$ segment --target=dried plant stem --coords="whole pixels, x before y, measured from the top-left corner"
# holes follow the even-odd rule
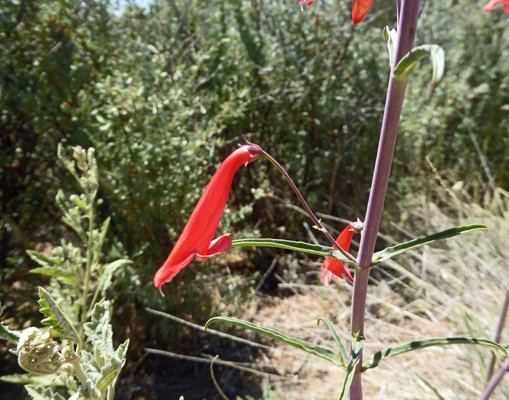
[[[359,251],[355,276],[352,309],[351,332],[352,336],[357,335],[364,336],[364,325],[367,290],[370,269],[379,227],[391,169],[406,85],[406,79],[395,79],[392,70],[403,56],[413,48],[418,18],[419,0],[402,0],[398,5],[398,24],[396,50],[390,76],[381,133],[371,189]],[[350,390],[350,400],[359,400],[363,399],[361,374],[362,358],[361,354],[361,360],[357,366]]]

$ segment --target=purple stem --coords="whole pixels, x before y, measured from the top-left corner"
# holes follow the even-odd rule
[[[480,400],[485,400],[489,399],[491,395],[504,377],[505,373],[509,371],[509,359],[507,359],[502,366],[497,372],[493,378],[486,387],[482,394],[480,398]]]
[[[499,319],[498,324],[495,335],[493,341],[497,343],[500,343],[503,328],[504,328],[508,310],[509,306],[509,289],[506,288],[504,301],[499,315]],[[493,352],[491,356],[490,362],[487,369],[486,381],[489,382],[493,374],[496,357]]]
[[[352,308],[351,335],[358,334],[364,338],[364,325],[368,280],[386,194],[394,152],[401,114],[407,79],[394,79],[392,71],[397,64],[413,47],[417,24],[420,0],[401,0],[398,22],[396,50],[390,76],[383,120],[377,156],[361,241],[357,261],[358,266],[355,275]],[[350,390],[350,400],[362,400],[362,385],[361,376],[362,358],[361,354],[361,361],[357,366]]]
[[[356,260],[351,254],[344,250],[337,242],[334,238],[327,230],[320,221],[315,215],[310,208],[304,198],[291,178],[284,168],[269,154],[261,149],[261,154],[279,170],[285,178],[290,185],[297,196],[299,200],[319,230],[324,233],[329,240],[336,249],[344,255],[348,259],[349,259],[354,266],[356,265]],[[244,138],[245,142],[249,143],[245,137]]]

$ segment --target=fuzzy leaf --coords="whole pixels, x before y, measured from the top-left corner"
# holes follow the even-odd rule
[[[85,333],[91,343],[92,343],[94,350],[98,349],[99,350],[106,355],[113,353],[112,330],[110,323],[111,315],[110,301],[104,301],[96,304],[94,307],[91,317],[91,321],[84,325]],[[104,365],[100,365],[101,368]]]
[[[54,393],[50,388],[46,388],[39,386],[29,385],[25,385],[25,388],[30,396],[35,400],[65,400],[65,398],[58,393]]]
[[[245,246],[262,247],[272,247],[301,252],[318,255],[325,257],[330,257],[353,264],[353,263],[340,252],[335,250],[331,247],[312,244],[301,242],[277,239],[259,238],[249,238],[247,239],[238,239],[232,241],[232,247],[241,247]]]
[[[81,346],[81,341],[77,332],[70,320],[64,313],[47,291],[41,287],[39,287],[39,295],[40,299],[38,302],[41,307],[40,312],[47,317],[41,321],[44,324],[50,326],[57,331],[61,333],[63,338],[69,340]]]
[[[96,383],[97,388],[101,390],[105,389],[113,383],[116,379],[125,363],[126,359],[125,358],[129,341],[128,340],[120,345],[115,352],[108,359],[105,365],[101,369],[100,373],[100,377]]]
[[[446,230],[424,237],[400,244],[395,246],[389,247],[380,252],[374,253],[372,265],[375,265],[387,260],[397,255],[421,246],[427,244],[440,240],[453,237],[474,230],[485,230],[488,228],[484,225],[471,225],[467,226],[456,227]]]
[[[93,262],[96,263],[101,253],[103,244],[107,233],[110,221],[110,217],[108,217],[103,223],[96,237],[94,237],[94,244],[93,248],[94,258]]]
[[[431,57],[433,69],[432,82],[432,87],[436,87],[443,76],[445,67],[445,51],[439,46],[434,44],[432,45],[423,45],[415,47],[402,58],[394,69],[393,74],[396,79],[406,79],[416,66],[419,61],[427,56]]]
[[[362,339],[359,337],[355,337],[352,341],[352,346],[351,355],[348,363],[346,368],[346,372],[343,383],[342,388],[339,399],[342,400],[347,400],[348,398],[350,386],[351,386],[355,372],[356,367],[359,363],[362,352]]]
[[[72,273],[55,268],[49,268],[41,267],[39,268],[35,268],[30,270],[29,272],[35,274],[39,274],[55,278],[57,280],[62,283],[67,284],[71,286],[78,286],[79,282],[75,275]]]
[[[38,375],[30,373],[23,374],[16,374],[4,375],[0,377],[0,380],[5,382],[17,384],[22,384],[26,385],[29,384],[46,387],[55,386],[65,386],[64,382],[60,379],[59,375],[55,374],[51,375]]]
[[[99,280],[98,285],[100,289],[102,297],[104,296],[107,289],[111,286],[112,282],[113,276],[116,270],[123,266],[128,264],[132,264],[131,260],[124,259],[120,259],[108,264],[104,268]]]
[[[340,368],[344,368],[340,359],[336,353],[329,349],[300,340],[271,329],[260,326],[250,322],[229,317],[222,316],[209,319],[205,326],[206,330],[212,323],[219,322],[224,322],[244,328],[271,338],[323,359],[329,361]]]
[[[4,339],[13,344],[17,344],[19,339],[21,335],[19,332],[9,330],[9,329],[0,322],[0,339]],[[2,310],[0,307],[0,311]],[[1,316],[1,311],[0,314]]]
[[[446,337],[444,338],[426,339],[415,341],[402,345],[380,351],[376,353],[363,364],[363,370],[364,370],[378,366],[379,362],[388,358],[415,350],[429,347],[459,344],[480,345],[490,347],[499,351],[507,357],[508,355],[508,350],[504,347],[493,341],[486,339],[459,337]]]

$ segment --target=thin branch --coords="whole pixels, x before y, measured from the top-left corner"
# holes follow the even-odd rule
[[[218,356],[217,355],[211,360],[210,365],[210,372],[213,383],[219,393],[224,400],[230,400],[224,393],[221,389],[217,381],[216,381],[213,369],[213,365],[216,360],[217,360]]]

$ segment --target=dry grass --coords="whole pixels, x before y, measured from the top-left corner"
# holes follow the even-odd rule
[[[503,192],[483,207],[458,198],[452,191],[445,191],[435,200],[448,202],[453,205],[445,214],[433,203],[411,204],[411,210],[400,227],[420,227],[417,236],[464,224],[479,223],[486,224],[490,230],[470,233],[432,246],[422,248],[405,257],[401,256],[378,267],[370,286],[367,310],[365,350],[368,355],[375,351],[414,340],[433,337],[462,336],[493,337],[497,325],[499,312],[509,280],[509,218],[504,209],[509,203]],[[484,348],[462,345],[420,350],[382,362],[378,367],[365,373],[363,381],[366,399],[474,399],[480,396],[485,380],[485,368],[491,353]],[[348,339],[351,286],[344,284],[326,289],[319,285],[306,285],[297,281],[280,284],[282,288],[293,290],[295,295],[282,299],[256,301],[244,318],[271,328],[333,348],[335,343],[325,326],[317,326],[317,317],[327,317],[335,324],[341,337]],[[276,350],[262,356],[261,363],[271,362],[284,378],[271,378],[272,387],[277,387],[281,399],[335,399],[338,395],[343,373],[328,363],[275,343]],[[509,385],[506,381],[493,395],[492,399],[506,399],[509,392]]]

